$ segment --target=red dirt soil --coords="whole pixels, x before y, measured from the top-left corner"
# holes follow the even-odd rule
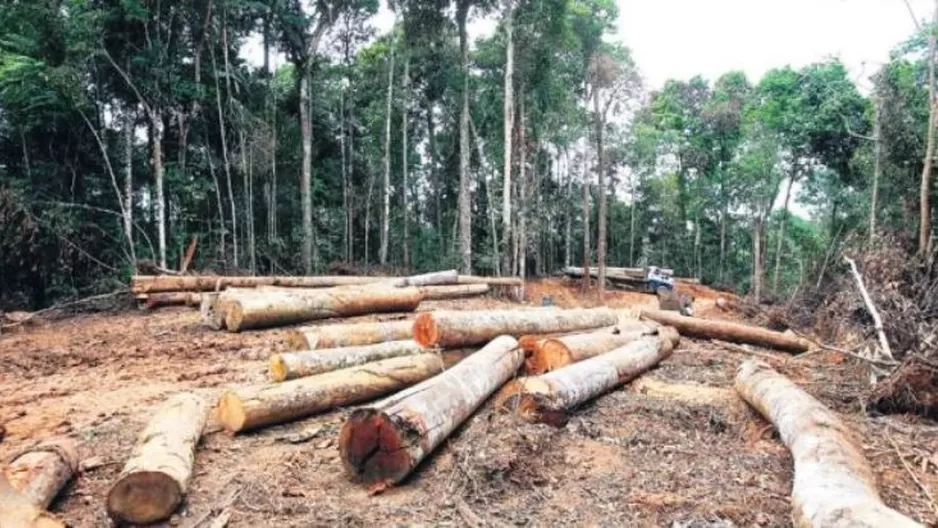
[[[187,499],[168,525],[205,526],[223,510],[231,514],[229,526],[433,525],[478,523],[528,525],[718,526],[720,520],[739,526],[790,526],[791,459],[787,450],[754,412],[741,413],[707,397],[656,398],[623,387],[601,397],[573,413],[564,429],[518,423],[486,404],[400,485],[376,496],[346,479],[335,442],[350,408],[233,437],[210,423],[200,445]],[[267,356],[286,349],[284,329],[233,334],[203,328],[197,311],[175,306],[152,312],[84,315],[39,324],[0,338],[0,423],[8,431],[0,443],[0,458],[4,459],[44,438],[60,434],[79,440],[84,459],[96,457],[97,466],[80,474],[50,508],[75,527],[111,526],[103,505],[107,493],[154,407],[174,392],[190,390],[215,400],[223,389],[264,381]],[[935,523],[938,517],[898,457],[902,456],[922,484],[938,495],[938,428],[916,417],[870,418],[860,408],[866,383],[866,365],[852,360],[833,365],[822,353],[801,358],[754,348],[785,374],[839,413],[858,432],[887,504],[925,523]],[[707,342],[684,339],[676,352],[645,378],[729,389],[738,363],[751,356]],[[539,305],[543,294],[551,295],[556,306],[596,307],[595,295],[580,295],[578,285],[560,279],[528,282],[526,304]],[[420,310],[505,308],[519,305],[490,297],[423,304]],[[656,307],[654,295],[609,291],[605,303],[618,308]],[[692,284],[697,312],[708,309],[720,293]],[[387,320],[396,316],[352,318],[346,321]]]

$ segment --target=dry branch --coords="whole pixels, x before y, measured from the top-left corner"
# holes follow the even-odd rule
[[[514,338],[502,335],[448,371],[372,406],[356,410],[343,426],[339,442],[340,452],[347,474],[355,481],[388,485],[399,482],[408,474],[485,401],[500,386],[513,376],[523,361],[523,354]]]
[[[450,356],[428,353],[415,356],[394,358],[306,378],[245,388],[223,394],[219,404],[219,420],[229,432],[239,432],[298,419],[338,407],[370,400],[420,382],[443,371],[447,364],[458,361],[466,353],[458,352]]]
[[[870,296],[854,260],[845,256],[844,259],[849,265],[853,276],[857,284],[864,302],[872,317],[874,322],[874,327],[877,333],[881,349],[882,356],[891,361],[894,359],[890,346],[886,337],[881,317]]]
[[[559,426],[566,422],[568,410],[637,377],[670,355],[680,338],[674,329],[665,329],[657,336],[645,337],[614,350],[542,375],[516,379],[507,385],[496,398],[496,407],[504,409],[515,409],[522,418],[530,422],[539,422]]]
[[[136,524],[148,524],[169,518],[181,502],[187,490],[195,457],[195,451],[207,419],[207,404],[202,398],[190,393],[182,393],[169,398],[155,413],[140,436],[138,442],[119,477],[108,493],[107,500],[107,511],[114,521]]]
[[[412,340],[404,340],[361,346],[301,351],[292,353],[274,354],[269,360],[269,374],[272,381],[282,381],[304,377],[342,369],[391,358],[417,355],[426,353],[430,351]]]
[[[590,309],[555,310],[444,311],[418,314],[413,330],[415,340],[425,346],[445,348],[476,345],[487,342],[501,335],[509,335],[517,337],[529,334],[542,334],[572,332],[580,330],[586,330],[615,325],[619,321],[614,311],[607,308]]]
[[[758,327],[725,321],[711,320],[683,316],[675,312],[655,310],[643,310],[641,314],[642,318],[652,320],[676,328],[682,336],[750,344],[792,352],[806,352],[809,347],[809,342],[797,336],[773,331]]]
[[[17,455],[3,470],[3,474],[13,488],[38,508],[43,510],[49,507],[56,495],[76,473],[80,462],[76,443],[72,439],[62,438],[41,443]]]
[[[884,505],[876,487],[874,474],[847,427],[835,414],[788,379],[761,362],[749,359],[738,368],[735,384],[736,390],[743,398],[776,427],[782,440],[792,452],[795,468],[795,474],[792,495],[794,525],[799,526],[826,527],[830,526],[907,527],[921,527],[918,523]]]
[[[326,349],[367,345],[392,341],[397,341],[411,339],[413,335],[413,321],[399,321],[331,325],[319,326],[306,326],[290,331],[287,337],[287,342],[290,350],[303,350]]]

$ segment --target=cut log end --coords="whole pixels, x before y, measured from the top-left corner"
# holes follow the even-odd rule
[[[392,483],[401,481],[414,466],[408,448],[411,442],[420,440],[422,436],[418,431],[409,432],[400,428],[406,424],[397,425],[387,414],[371,409],[362,409],[354,412],[341,430],[339,443],[341,454],[347,473],[354,481],[368,484],[387,482]]]
[[[107,504],[108,511],[111,517],[119,521],[132,524],[150,524],[169,517],[181,502],[183,494],[178,483],[164,472],[154,471],[141,471],[128,476],[120,480],[111,490],[108,495]]]
[[[229,332],[236,333],[240,331],[243,323],[244,317],[243,310],[240,304],[235,302],[229,304],[225,313],[224,314],[225,327]]]
[[[276,354],[270,357],[268,366],[269,376],[272,381],[279,382],[285,381],[288,375],[287,368],[282,354]]]
[[[576,361],[570,349],[561,341],[557,339],[544,339],[537,343],[535,350],[525,361],[525,369],[529,375],[538,375],[543,374],[570,364]]]
[[[217,414],[219,421],[228,432],[235,433],[241,431],[245,426],[247,419],[247,414],[240,398],[234,391],[230,391],[223,394],[219,401]]]
[[[413,330],[413,334],[414,340],[424,347],[434,347],[439,343],[440,337],[440,332],[432,315],[429,311],[418,315],[414,323]]]
[[[550,393],[550,385],[541,378],[535,377],[522,377],[509,382],[497,393],[494,399],[494,408],[500,412],[517,412],[526,420],[530,422],[537,422],[540,414],[535,403],[534,399],[526,397],[534,394],[546,395]]]
[[[312,350],[317,348],[317,342],[309,340],[308,333],[301,330],[292,330],[286,335],[287,350],[292,351]]]

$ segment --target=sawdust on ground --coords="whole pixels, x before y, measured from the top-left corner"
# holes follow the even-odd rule
[[[401,485],[375,497],[345,478],[335,442],[349,408],[235,437],[209,429],[199,449],[189,494],[170,525],[194,526],[228,509],[231,526],[434,525],[509,524],[521,526],[577,525],[680,526],[790,526],[792,469],[789,453],[765,422],[749,409],[720,403],[731,390],[735,368],[748,355],[710,343],[684,339],[675,354],[646,376],[645,386],[618,389],[578,409],[564,429],[519,423],[510,415],[498,415],[486,404]],[[104,498],[153,408],[174,392],[188,390],[214,398],[225,388],[265,381],[267,356],[284,348],[284,330],[230,334],[201,327],[197,312],[184,308],[167,308],[159,311],[80,316],[42,324],[0,338],[0,422],[8,430],[0,445],[2,459],[45,437],[63,434],[80,440],[84,457],[101,456],[105,463],[78,476],[51,508],[75,527],[111,526],[104,509]],[[765,350],[774,366],[837,411],[856,429],[880,483],[886,503],[923,521],[935,523],[938,518],[898,458],[901,454],[923,484],[938,493],[938,429],[913,417],[869,418],[861,408],[866,366],[815,354],[803,360]],[[545,294],[561,307],[597,306],[594,294],[580,295],[578,285],[560,279],[529,282],[526,303],[537,306]],[[519,305],[490,297],[428,304],[420,309],[509,309]],[[654,307],[653,295],[618,291],[607,294],[607,304],[620,308]],[[720,294],[694,284],[695,302],[709,307]],[[687,383],[674,397],[657,393],[648,383]],[[288,440],[304,430],[313,438],[297,445]]]

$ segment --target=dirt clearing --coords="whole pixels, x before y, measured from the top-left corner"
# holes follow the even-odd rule
[[[738,364],[750,356],[712,343],[684,338],[674,355],[634,384],[611,392],[577,410],[563,429],[520,423],[511,415],[496,414],[488,402],[399,486],[374,496],[345,478],[335,441],[348,409],[232,437],[210,422],[198,452],[189,494],[169,525],[202,526],[224,511],[230,515],[229,526],[424,525],[496,525],[541,526],[568,524],[598,526],[790,526],[792,460],[772,429],[752,411],[726,400]],[[0,423],[7,427],[0,449],[3,460],[35,442],[58,433],[79,440],[84,460],[94,460],[50,508],[73,526],[110,526],[103,500],[155,406],[175,392],[189,390],[216,399],[223,389],[265,380],[268,355],[286,350],[287,329],[232,334],[203,328],[197,311],[175,306],[154,312],[127,312],[114,315],[84,315],[43,324],[0,338]],[[760,349],[779,371],[842,415],[857,433],[877,477],[886,504],[928,524],[938,520],[921,487],[938,495],[938,426],[914,416],[868,417],[860,406],[867,383],[863,364],[816,352],[802,359]],[[529,282],[526,301],[539,305],[544,294],[561,307],[595,307],[565,280]],[[509,301],[487,298],[422,303],[420,310],[517,308]],[[653,295],[610,291],[607,305],[623,308],[655,305]],[[712,305],[717,293],[695,285],[696,309]],[[345,321],[389,320],[398,316],[369,316]],[[912,468],[922,487],[913,481],[903,461]]]

